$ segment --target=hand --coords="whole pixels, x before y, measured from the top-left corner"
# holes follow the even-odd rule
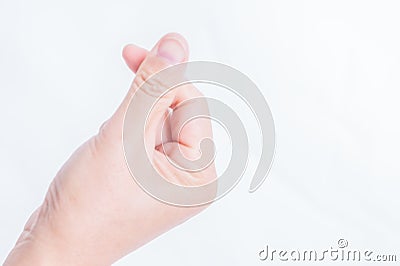
[[[146,194],[134,181],[125,162],[122,140],[123,120],[132,97],[137,97],[141,101],[154,100],[150,94],[142,90],[140,85],[154,73],[171,65],[188,60],[188,46],[184,38],[177,34],[167,34],[149,51],[133,45],[126,46],[123,51],[123,56],[130,69],[137,73],[127,95],[115,113],[101,127],[97,135],[85,142],[68,160],[58,173],[51,184],[43,203],[31,216],[19,240],[7,259],[4,265],[109,265],[154,238],[198,213],[206,207],[177,207],[163,203]],[[157,169],[168,181],[185,186],[194,186],[208,183],[216,178],[214,164],[200,172],[192,173],[178,170],[167,160],[166,155],[173,160],[180,151],[187,157],[195,159],[199,156],[199,142],[204,138],[212,138],[211,124],[209,120],[201,119],[190,122],[179,132],[178,126],[183,114],[193,106],[187,105],[173,109],[180,103],[191,98],[201,96],[200,92],[191,85],[185,85],[164,96],[149,117],[149,123],[144,133],[146,137],[146,147],[150,147],[149,156]],[[161,123],[166,119],[164,139],[160,138]],[[172,107],[173,113],[167,112]],[[164,149],[159,148],[164,144]]]

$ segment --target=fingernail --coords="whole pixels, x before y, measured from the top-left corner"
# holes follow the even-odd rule
[[[183,46],[178,40],[171,38],[167,38],[162,40],[159,44],[158,48],[157,55],[166,59],[172,64],[174,64],[182,62],[185,58],[185,50]]]

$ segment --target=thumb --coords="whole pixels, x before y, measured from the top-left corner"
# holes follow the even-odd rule
[[[188,46],[185,40],[181,35],[174,33],[170,33],[161,38],[160,40],[148,54],[140,66],[138,70],[135,78],[128,93],[121,106],[122,111],[126,113],[130,105],[134,105],[134,112],[128,112],[125,120],[129,126],[136,127],[135,132],[137,132],[138,139],[142,139],[144,128],[142,127],[146,124],[145,134],[146,138],[146,142],[151,141],[147,144],[154,149],[153,141],[155,141],[156,137],[157,128],[164,118],[166,113],[173,102],[175,98],[176,90],[167,91],[171,88],[169,80],[163,74],[162,78],[154,74],[172,65],[183,62],[188,59]],[[178,77],[170,77],[175,80]],[[180,75],[180,72],[175,75]]]

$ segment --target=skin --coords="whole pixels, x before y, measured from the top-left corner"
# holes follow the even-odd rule
[[[123,118],[132,97],[139,97],[140,101],[155,100],[146,92],[141,89],[140,84],[152,74],[164,68],[188,60],[188,45],[183,37],[175,33],[170,33],[161,38],[150,52],[134,45],[127,45],[122,52],[128,67],[137,74],[126,96],[114,114],[100,128],[99,132],[78,148],[62,167],[50,185],[43,204],[32,214],[15,246],[7,258],[4,265],[109,265],[163,233],[185,221],[207,207],[177,207],[163,203],[146,194],[134,181],[125,162],[122,143]],[[149,149],[148,155],[157,169],[168,181],[182,185],[196,186],[208,183],[216,178],[216,174],[214,164],[200,172],[192,173],[179,170],[172,166],[164,156],[168,155],[173,161],[180,150],[186,158],[195,159],[200,155],[198,144],[204,138],[212,138],[211,124],[209,120],[201,119],[190,122],[178,133],[181,115],[194,107],[187,105],[176,108],[179,104],[188,99],[202,95],[193,85],[186,85],[164,96],[149,117],[149,123],[144,133],[146,137],[146,145]],[[159,138],[163,118],[167,119],[163,140]],[[173,109],[172,115],[168,111],[169,107]],[[161,149],[163,143],[166,150]]]

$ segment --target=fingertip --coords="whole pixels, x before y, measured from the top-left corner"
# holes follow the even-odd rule
[[[172,38],[180,42],[180,43],[188,54],[189,50],[189,45],[186,39],[180,34],[176,32],[171,32],[164,35],[162,39],[167,38]]]
[[[130,68],[135,74],[138,69],[140,65],[148,54],[148,51],[145,49],[133,44],[128,44],[123,48],[122,52],[122,56],[129,68]]]
[[[189,47],[188,43],[184,37],[180,34],[175,32],[171,32],[164,35],[157,43],[152,50],[152,54],[153,53],[168,60],[173,64],[184,62],[188,60],[189,56]]]

